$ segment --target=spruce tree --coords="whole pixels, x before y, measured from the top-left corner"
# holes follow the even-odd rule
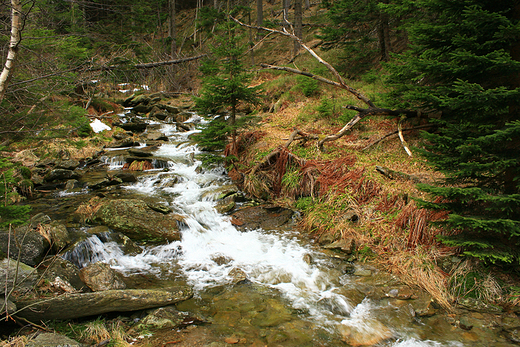
[[[210,116],[210,121],[203,127],[201,132],[196,138],[200,145],[207,150],[216,151],[222,151],[230,141],[234,150],[236,144],[237,130],[245,126],[251,117],[237,117],[237,112],[240,105],[247,104],[253,104],[258,103],[260,86],[250,87],[252,75],[243,63],[245,48],[240,43],[242,38],[239,34],[240,26],[229,20],[223,20],[219,25],[214,37],[215,44],[211,46],[211,54],[202,62],[200,70],[203,75],[200,96],[195,98],[196,109],[200,114]],[[219,159],[214,155],[211,159]]]
[[[520,258],[520,33],[520,7],[515,0],[424,0],[414,4],[422,18],[411,21],[408,26],[411,47],[389,67],[392,73],[390,80],[397,87],[391,96],[400,107],[413,107],[427,111],[442,111],[437,130],[426,134],[427,144],[423,152],[429,162],[447,177],[443,185],[421,185],[420,189],[431,194],[431,201],[422,201],[423,207],[450,210],[449,218],[441,222],[447,231],[441,238],[446,245],[460,248],[465,255],[478,258],[486,262],[518,265]],[[401,9],[410,5],[409,1],[402,1]],[[389,10],[399,10],[399,6],[395,5]]]
[[[387,61],[390,57],[391,47],[391,30],[390,19],[388,13],[381,10],[380,6],[389,0],[370,0],[366,1],[354,0],[342,0],[332,1],[328,0],[323,2],[323,6],[328,9],[327,16],[332,25],[324,27],[318,37],[324,40],[323,48],[328,49],[339,47],[344,49],[345,54],[342,58],[346,61],[347,70],[359,72],[360,67],[364,69],[370,68],[375,60]],[[396,24],[396,19],[391,22]]]

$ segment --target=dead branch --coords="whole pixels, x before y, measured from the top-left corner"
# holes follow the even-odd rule
[[[334,67],[324,60],[309,47],[299,38],[293,33],[289,33],[286,29],[280,30],[257,26],[248,25],[231,16],[229,17],[240,25],[249,28],[266,31],[270,33],[275,33],[289,37],[295,40],[320,63],[326,66],[329,71],[334,75],[337,81],[333,81],[323,77],[315,75],[311,73],[288,67],[283,67],[266,64],[261,64],[262,67],[272,69],[280,70],[303,75],[314,79],[346,90],[369,107],[363,108],[351,105],[344,106],[348,109],[356,111],[359,113],[339,131],[335,134],[329,135],[318,141],[317,146],[322,152],[324,143],[338,139],[345,135],[354,125],[367,116],[374,115],[404,116],[410,118],[422,116],[420,111],[399,109],[395,110],[379,108],[367,97],[355,89],[349,86]]]
[[[402,125],[403,117],[398,123],[398,132],[399,138],[407,154],[411,157],[412,157],[412,153],[407,144],[405,140],[403,135],[402,130],[401,123]]]
[[[206,54],[201,54],[201,55],[179,59],[171,60],[167,61],[155,62],[151,63],[135,64],[134,67],[138,69],[145,69],[152,68],[160,66],[168,65],[172,65],[176,64],[190,61],[199,59],[206,56]]]
[[[335,76],[342,88],[347,90],[357,98],[370,107],[375,107],[372,101],[355,89],[346,84],[346,83],[337,70],[324,60],[318,55],[299,38],[295,35],[286,31],[282,31],[264,27],[248,25],[231,16],[230,17],[231,19],[240,25],[245,27],[252,28],[258,30],[262,30],[286,36],[298,41],[299,44],[316,59],[322,64],[326,66],[329,71]]]
[[[366,150],[382,141],[387,138],[398,134],[398,130],[396,130],[383,136],[368,145],[361,150]],[[422,129],[435,127],[437,125],[431,124],[425,124],[427,125],[423,125],[415,127],[402,129],[403,132],[417,130]]]
[[[296,128],[295,127],[293,132],[284,146],[286,148],[288,148],[293,141],[298,140],[302,140],[305,142],[311,139],[317,140],[319,138],[318,137],[314,135],[308,134]],[[299,135],[301,137],[296,137]]]
[[[353,118],[339,131],[335,134],[329,135],[324,138],[318,142],[318,146],[321,151],[323,151],[323,145],[325,142],[332,141],[338,139],[346,134],[354,125],[367,116],[376,115],[398,116],[403,115],[410,118],[422,116],[420,111],[407,110],[401,109],[394,110],[382,108],[372,107],[365,109],[350,105],[344,107],[350,110],[358,111],[358,114]]]
[[[343,86],[339,83],[317,75],[304,71],[288,67],[284,67],[261,63],[260,66],[264,68],[284,71],[302,75],[308,77],[312,78],[318,81],[328,84],[341,88]]]

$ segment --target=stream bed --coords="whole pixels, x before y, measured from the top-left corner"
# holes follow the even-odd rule
[[[430,296],[417,292],[404,298],[397,295],[405,286],[392,276],[364,263],[352,263],[343,258],[332,257],[297,231],[297,214],[292,224],[275,230],[239,230],[234,226],[230,215],[218,213],[215,207],[222,188],[232,184],[223,168],[204,169],[198,159],[201,150],[189,138],[196,130],[178,132],[175,124],[161,124],[156,122],[148,125],[168,136],[169,140],[153,151],[153,157],[162,158],[161,163],[139,175],[137,182],[117,186],[117,196],[143,199],[167,207],[184,218],[180,226],[181,239],[164,244],[142,244],[140,253],[126,254],[121,244],[106,236],[91,235],[78,247],[63,256],[81,268],[99,261],[109,264],[111,268],[121,273],[130,288],[168,287],[176,285],[188,285],[194,288],[194,297],[175,306],[179,311],[188,312],[200,322],[183,331],[196,334],[195,329],[201,329],[201,341],[185,345],[217,346],[233,344],[252,346],[485,346],[506,346],[511,345],[490,326],[480,326],[469,332],[455,327],[449,316],[438,314],[421,316],[416,313],[430,304]],[[119,172],[125,166],[120,154],[126,149],[108,149],[102,159],[107,172]],[[82,189],[73,193],[63,192],[55,194],[56,209],[62,206],[59,201],[90,193]],[[163,343],[178,339],[179,329],[166,329],[159,333]],[[201,118],[194,115],[185,124],[201,123]]]

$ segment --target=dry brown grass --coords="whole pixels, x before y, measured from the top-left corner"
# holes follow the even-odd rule
[[[0,341],[0,347],[23,347],[27,345],[30,339],[28,336],[15,336],[17,337],[12,337],[6,340]]]
[[[429,293],[439,305],[448,310],[453,308],[454,297],[447,288],[448,275],[433,264],[432,260],[439,256],[438,252],[433,248],[427,249],[417,248],[411,252],[401,252],[390,254],[385,257],[380,258],[380,260],[387,270],[398,276],[402,281],[411,286],[419,287]]]
[[[96,213],[101,207],[103,203],[103,202],[102,198],[96,196],[91,199],[87,202],[82,204],[78,207],[74,213],[80,216],[80,220],[81,219],[83,223],[87,221],[92,220],[93,217]]]

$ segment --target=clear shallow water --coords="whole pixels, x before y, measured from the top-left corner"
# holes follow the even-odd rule
[[[140,255],[125,255],[116,242],[103,242],[96,236],[90,237],[85,244],[86,249],[78,265],[85,266],[90,262],[103,261],[130,278],[134,276],[147,276],[156,284],[186,283],[194,287],[196,294],[195,298],[179,304],[179,308],[201,316],[210,321],[215,334],[246,336],[250,342],[256,339],[269,345],[298,346],[340,346],[360,340],[382,340],[378,346],[464,346],[449,332],[436,332],[423,321],[415,319],[408,308],[397,307],[390,301],[375,301],[367,299],[355,303],[345,293],[352,276],[344,274],[333,260],[322,253],[310,243],[302,240],[296,232],[260,230],[239,231],[231,224],[230,217],[218,213],[214,208],[219,186],[230,184],[222,169],[206,170],[199,168],[200,162],[196,159],[199,149],[189,141],[189,135],[197,131],[178,133],[174,125],[164,125],[161,130],[170,137],[170,142],[161,146],[154,155],[168,160],[168,171],[155,171],[139,177],[139,181],[124,188],[131,194],[156,199],[186,217],[181,240],[160,246],[144,247]],[[248,281],[237,284],[233,283],[233,274],[237,270],[246,274]],[[120,158],[106,159],[110,170],[122,167]],[[195,116],[188,122],[198,122]]]

